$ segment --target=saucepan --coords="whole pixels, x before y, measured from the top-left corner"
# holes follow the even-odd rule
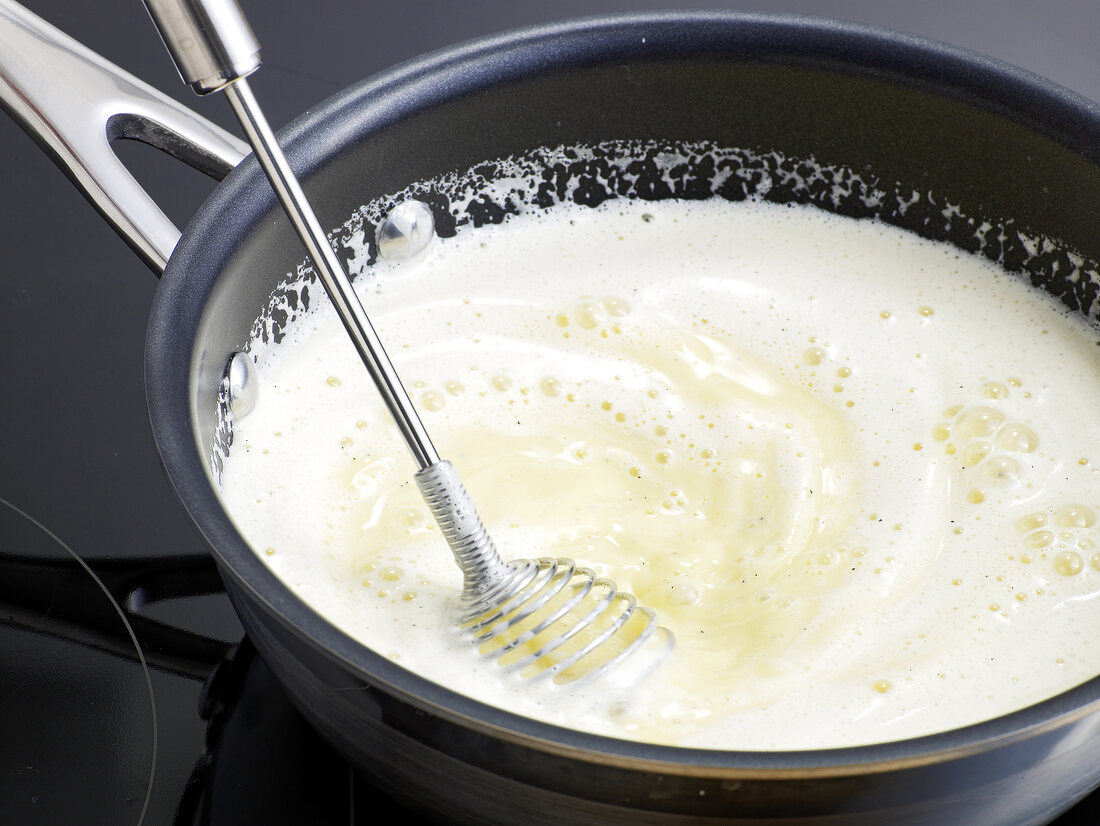
[[[284,283],[303,266],[303,254],[262,173],[240,143],[103,61],[16,5],[0,2],[0,68],[5,106],[31,130],[151,266],[164,271],[149,319],[145,364],[148,403],[155,440],[173,488],[212,550],[235,607],[258,650],[310,722],[363,772],[436,821],[476,823],[612,823],[1029,824],[1047,821],[1100,784],[1100,677],[1029,708],[976,725],[910,740],[852,748],[794,752],[710,751],[627,742],[556,727],[490,707],[419,677],[356,642],[313,611],[269,571],[242,537],[218,496],[218,462],[233,435],[224,392],[226,369],[256,333],[276,339],[310,293]],[[493,176],[507,157],[532,173],[538,198],[758,198],[876,218],[983,255],[1056,295],[1072,310],[1093,317],[1100,308],[1100,107],[1042,79],[1003,64],[932,42],[877,30],[797,17],[701,12],[644,14],[564,22],[483,39],[430,55],[353,86],[303,114],[279,137],[327,226],[336,230],[363,205],[413,191],[433,209],[441,233],[503,218],[508,203],[490,198],[451,199],[441,181]],[[115,138],[144,140],[223,179],[180,236],[116,162],[108,144]],[[692,162],[671,169],[665,159],[687,155]]]

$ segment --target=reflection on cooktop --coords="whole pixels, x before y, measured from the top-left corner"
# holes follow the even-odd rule
[[[0,750],[0,821],[6,823],[135,823],[147,806],[153,780],[157,738],[153,688],[149,670],[118,604],[94,575],[72,552],[47,532],[0,499],[0,651],[4,652],[0,675],[0,713],[3,723]]]
[[[225,601],[213,562],[204,554],[174,558],[121,557],[85,563],[48,530],[0,499],[0,650],[5,653],[0,675],[0,766],[0,824],[235,824],[264,823],[365,824],[422,822],[354,773],[308,725],[287,698],[246,637],[237,645],[150,618],[161,600],[173,600],[172,612],[184,617],[202,608],[212,589]]]

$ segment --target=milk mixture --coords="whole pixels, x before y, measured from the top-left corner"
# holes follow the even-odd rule
[[[609,201],[598,209],[561,207],[439,240],[411,262],[381,263],[357,286],[441,455],[455,463],[504,557],[572,557],[637,595],[677,637],[672,657],[633,691],[597,682],[578,689],[516,679],[462,641],[454,622],[461,576],[412,481],[414,465],[327,301],[278,347],[259,352],[260,402],[236,427],[222,488],[231,515],[271,569],[320,613],[365,644],[421,675],[489,703],[558,724],[649,742],[744,750],[837,747],[924,735],[997,716],[1060,692],[1100,673],[1100,548],[1096,548],[1100,492],[1100,351],[1095,330],[984,260],[871,221],[855,221],[809,208],[713,201]]]

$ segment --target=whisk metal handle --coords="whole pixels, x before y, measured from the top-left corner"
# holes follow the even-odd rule
[[[259,44],[239,5],[233,0],[143,0],[183,80],[200,95],[219,90],[228,84],[252,73],[261,65]]]
[[[358,353],[383,398],[420,470],[439,462],[439,456],[347,276],[243,75],[259,67],[259,46],[235,0],[146,0],[150,13],[183,76],[199,93],[223,89],[262,167],[294,227],[306,247],[308,255]]]
[[[450,462],[441,461],[398,375],[244,77],[259,67],[259,45],[235,0],[146,0],[147,7],[185,81],[201,94],[223,89],[262,167],[301,240],[337,312],[418,465],[417,484],[451,548],[465,577],[467,597],[472,597],[512,576],[513,570],[501,559],[470,497]]]

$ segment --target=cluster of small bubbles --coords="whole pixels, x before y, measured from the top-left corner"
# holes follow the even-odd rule
[[[661,512],[667,515],[674,515],[682,513],[687,503],[686,499],[677,491],[670,491],[669,497],[663,500],[661,504]]]
[[[868,549],[842,542],[817,551],[812,550],[804,555],[803,562],[808,574],[823,574],[825,570],[844,563],[846,567],[852,562],[857,560],[866,555]]]
[[[586,330],[601,328],[605,335],[608,329],[616,333],[622,333],[622,326],[612,320],[626,317],[630,312],[629,304],[620,297],[606,297],[599,300],[586,300],[575,305],[570,312],[559,313],[553,318],[557,327],[566,328],[574,323],[579,327]]]
[[[975,484],[966,497],[974,505],[985,500],[987,493],[985,486],[1007,488],[1018,482],[1021,476],[1021,464],[1012,454],[1025,454],[1034,452],[1038,448],[1039,438],[1030,427],[1018,422],[1006,422],[1005,414],[994,408],[980,405],[968,407],[957,405],[944,410],[945,419],[932,427],[931,434],[933,439],[944,444],[944,450],[947,455],[957,455],[963,468],[971,474]],[[997,400],[1007,398],[1009,391],[1009,383],[990,381],[982,385],[981,394],[986,398]]]
[[[842,366],[837,369],[836,374],[837,378],[842,380],[851,377],[853,370],[847,366]],[[832,388],[833,392],[840,393],[844,391],[844,386],[841,381],[837,381]],[[853,405],[848,404],[849,407]]]
[[[1043,551],[1042,558],[1050,557],[1052,567],[1056,573],[1068,577],[1078,575],[1085,567],[1085,555],[1096,547],[1096,535],[1093,529],[1097,522],[1097,514],[1092,508],[1082,505],[1066,505],[1028,514],[1016,521],[1017,530],[1024,534],[1024,544],[1031,549]],[[1089,565],[1095,570],[1100,570],[1100,554],[1093,553],[1088,559]],[[1030,556],[1026,559],[1021,555],[1021,561],[1030,562]]]
[[[368,562],[364,567],[364,571],[366,574],[370,574],[378,568],[380,563],[377,561]],[[365,576],[361,581],[361,585],[368,588],[374,585],[374,579],[370,576]]]

